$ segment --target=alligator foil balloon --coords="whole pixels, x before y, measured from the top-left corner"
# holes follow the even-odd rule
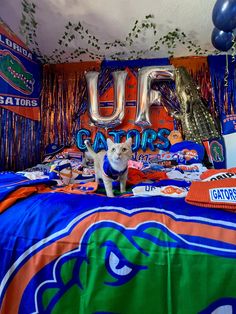
[[[220,137],[220,135],[215,122],[213,118],[208,109],[204,103],[200,94],[199,89],[195,82],[191,76],[184,67],[178,67],[175,71],[176,94],[180,104],[180,112],[171,112],[171,115],[175,118],[181,121],[183,133],[186,141],[188,140],[200,143],[204,140],[208,140],[212,138]]]

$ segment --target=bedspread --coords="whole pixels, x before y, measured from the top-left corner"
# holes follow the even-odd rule
[[[236,214],[226,211],[199,207],[187,204],[183,199],[167,198],[160,196],[149,197],[111,198],[94,195],[73,195],[56,192],[33,194],[13,204],[0,215],[0,314],[54,313],[67,314],[79,313],[84,314],[102,313],[125,314],[166,314],[217,313],[234,313],[236,309]]]

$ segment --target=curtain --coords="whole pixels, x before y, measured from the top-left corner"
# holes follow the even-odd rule
[[[22,170],[30,167],[36,164],[40,161],[40,153],[41,131],[41,125],[40,121],[36,121],[26,118],[4,108],[0,108],[0,171],[8,171],[6,170],[17,171]]]

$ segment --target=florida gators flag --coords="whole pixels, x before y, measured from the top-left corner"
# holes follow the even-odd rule
[[[29,49],[16,36],[0,19],[0,106],[12,111],[20,115],[33,120],[40,120],[40,104],[39,99],[41,88],[41,70],[42,68],[40,62],[34,57]]]

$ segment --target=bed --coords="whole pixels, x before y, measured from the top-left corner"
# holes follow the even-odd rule
[[[184,198],[167,198],[162,196],[144,197],[120,197],[110,198],[100,195],[81,195],[58,192],[52,189],[52,180],[25,180],[13,174],[0,174],[0,205],[20,189],[31,192],[21,192],[18,201],[14,198],[3,207],[0,217],[0,255],[1,259],[0,276],[0,314],[68,313],[93,314],[160,314],[194,314],[198,313],[225,314],[236,312],[236,217],[235,213],[219,209],[197,207],[186,203]]]

